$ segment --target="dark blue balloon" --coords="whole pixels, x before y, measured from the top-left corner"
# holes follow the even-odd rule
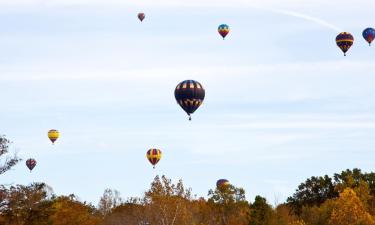
[[[375,38],[375,29],[371,28],[366,28],[363,32],[362,34],[364,39],[369,43],[370,46],[372,42]]]

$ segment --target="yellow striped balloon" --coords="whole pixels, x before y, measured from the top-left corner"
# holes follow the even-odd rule
[[[336,36],[336,42],[337,46],[341,49],[344,54],[345,57],[347,52],[350,49],[354,42],[354,38],[351,33],[345,32],[343,32]]]
[[[48,131],[48,137],[51,141],[53,144],[54,144],[57,139],[58,139],[60,135],[59,131],[55,130],[56,129],[52,129]]]
[[[161,150],[157,149],[149,149],[147,152],[146,156],[149,161],[153,166],[154,169],[155,167],[155,166],[160,160],[162,156],[162,154]]]

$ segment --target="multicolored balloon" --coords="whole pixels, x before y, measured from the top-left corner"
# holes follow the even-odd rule
[[[60,135],[59,131],[55,130],[56,129],[52,129],[48,131],[48,137],[51,141],[53,144],[54,144],[57,139],[58,139]]]
[[[145,18],[145,14],[143,13],[138,13],[138,19],[142,22]]]
[[[218,30],[219,34],[223,37],[224,40],[225,38],[229,32],[230,30],[229,26],[225,24],[221,24],[220,26],[219,24]]]
[[[228,186],[230,184],[228,180],[226,179],[219,179],[216,183],[217,188],[222,188]]]
[[[29,158],[26,162],[26,165],[30,171],[31,172],[33,170],[37,163],[35,159],[30,158],[30,160]]]
[[[157,149],[149,149],[147,152],[146,156],[149,161],[153,166],[154,169],[155,167],[155,166],[160,160],[162,156],[162,154],[161,150]]]
[[[371,28],[366,28],[363,32],[362,34],[364,38],[369,44],[371,47],[371,44],[375,38],[375,29]]]
[[[205,91],[203,87],[199,82],[192,80],[185,80],[178,84],[176,88],[175,89],[175,98],[177,102],[181,107],[188,115],[189,116],[189,120],[191,120],[191,114],[195,112],[201,105],[203,102],[205,95]]]
[[[344,55],[345,57],[346,55],[346,53],[350,48],[353,44],[354,40],[354,38],[350,33],[346,32],[341,32],[336,38],[336,43],[339,48],[343,51]]]

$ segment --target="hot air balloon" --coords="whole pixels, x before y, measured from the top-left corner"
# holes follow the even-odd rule
[[[199,82],[192,80],[185,80],[178,84],[175,90],[175,97],[177,102],[188,115],[189,116],[189,120],[191,120],[191,114],[195,112],[200,106],[203,102],[205,95],[205,91],[203,87]]]
[[[26,161],[26,166],[29,168],[30,172],[31,172],[36,165],[36,160],[31,158]]]
[[[230,184],[228,180],[226,179],[219,179],[216,183],[217,188],[222,188],[228,186]]]
[[[48,131],[48,137],[54,145],[55,142],[59,137],[60,136],[59,131],[55,130],[56,129],[52,129]]]
[[[225,24],[221,24],[220,26],[219,24],[218,30],[219,34],[223,37],[224,40],[225,38],[229,32],[230,30],[229,26]]]
[[[346,32],[341,32],[336,38],[336,43],[339,48],[344,52],[344,56],[346,56],[346,53],[353,44],[354,40],[354,38],[350,33]]]
[[[145,14],[143,13],[138,13],[138,19],[142,22],[145,18]]]
[[[162,154],[161,150],[157,149],[149,149],[146,154],[147,158],[149,161],[153,166],[154,169],[155,167],[155,166],[160,160],[162,156]]]
[[[363,32],[362,34],[364,38],[369,44],[370,46],[372,42],[375,38],[375,29],[371,28],[366,28]]]

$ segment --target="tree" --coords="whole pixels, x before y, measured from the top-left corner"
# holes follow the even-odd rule
[[[370,199],[368,194],[375,196],[375,173],[364,173],[359,169],[355,168],[352,170],[348,169],[339,173],[334,173],[333,179],[327,175],[318,177],[312,177],[299,185],[297,190],[292,196],[287,199],[288,204],[290,205],[296,214],[300,215],[303,207],[306,206],[312,207],[313,206],[319,206],[327,200],[337,198],[342,191],[347,188],[354,189],[363,202],[367,205],[366,201]],[[369,203],[373,207],[375,204],[373,201]]]
[[[149,219],[145,217],[146,213],[145,210],[145,206],[142,204],[140,199],[136,198],[132,198],[127,201],[116,207],[111,210],[111,213],[106,216],[104,222],[105,225],[143,225],[147,224],[148,220]]]
[[[302,208],[302,212],[300,216],[300,218],[304,220],[306,224],[319,225],[327,225],[333,210],[334,206],[334,199],[329,199],[324,203],[318,207],[319,206],[313,206],[311,207],[305,206]]]
[[[18,162],[22,160],[16,156],[17,155],[11,156],[7,156],[9,149],[10,140],[8,140],[5,136],[1,136],[0,134],[0,157],[5,156],[6,156],[2,163],[1,159],[0,162],[0,175],[4,173],[9,170],[18,163]]]
[[[2,216],[4,221],[3,225],[45,225],[49,224],[49,217],[52,213],[51,206],[51,196],[52,198],[51,190],[46,184],[42,183],[34,183],[28,186],[20,185],[8,187],[7,189],[4,185],[0,187],[0,193],[2,193],[0,201],[0,213]]]
[[[214,209],[216,222],[215,224],[220,225],[224,225],[235,224],[237,225],[248,224],[248,220],[250,209],[249,204],[246,200],[245,196],[245,192],[243,188],[238,188],[232,185],[227,185],[222,187],[218,187],[214,190],[209,190],[209,195],[208,204]]]
[[[122,204],[122,200],[120,196],[120,192],[119,192],[116,190],[106,189],[103,194],[99,202],[98,208],[101,214],[104,216],[108,215],[111,211],[114,208]]]
[[[375,225],[375,221],[373,217],[367,212],[365,207],[356,194],[352,189],[348,188],[341,193],[339,198],[335,202],[335,206],[330,217],[329,222],[330,225]]]
[[[53,214],[51,216],[51,220],[53,225],[95,225],[100,224],[101,220],[99,215],[96,211],[95,207],[91,205],[88,205],[84,203],[78,202],[73,194],[69,196],[61,196],[55,199],[52,206],[53,210]]]
[[[251,204],[250,209],[251,209],[250,214],[250,221],[249,225],[262,225],[269,224],[270,220],[270,219],[272,216],[273,211],[272,207],[268,204],[266,199],[260,196],[256,196],[255,199],[254,203]]]
[[[296,191],[292,197],[287,198],[287,203],[291,206],[295,213],[299,215],[303,206],[319,206],[324,203],[327,199],[331,199],[337,197],[338,197],[338,192],[335,188],[335,186],[331,179],[327,174],[323,177],[312,177],[308,179],[303,183],[301,183]]]
[[[177,184],[173,184],[171,180],[164,176],[160,179],[157,175],[152,183],[150,190],[146,192],[143,201],[143,203],[146,209],[146,213],[149,223],[154,225],[190,225],[192,217],[191,213],[189,209],[189,205],[191,200],[191,189],[185,189],[181,179]]]
[[[371,172],[372,173],[363,173],[360,169],[356,168],[355,167],[352,171],[348,169],[338,174],[338,173],[334,174],[334,178],[336,189],[340,192],[347,188],[351,188],[354,189],[366,183],[368,187],[369,191],[371,195],[375,196],[375,173]]]

